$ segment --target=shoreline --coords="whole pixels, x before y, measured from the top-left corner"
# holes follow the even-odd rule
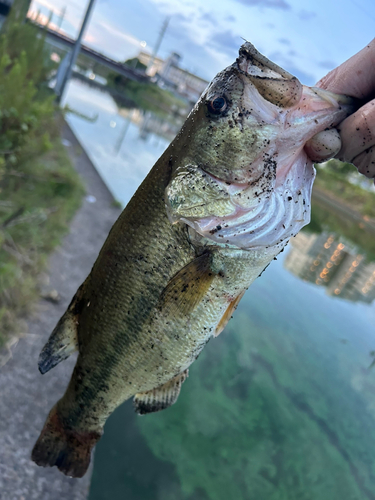
[[[71,221],[69,232],[48,259],[48,264],[40,279],[44,290],[57,291],[60,299],[57,303],[40,298],[33,312],[27,319],[27,330],[11,350],[11,357],[0,369],[0,482],[1,498],[12,500],[55,500],[57,494],[62,500],[87,500],[93,464],[83,479],[72,479],[63,475],[56,467],[50,468],[39,467],[30,460],[31,450],[41,430],[49,411],[58,398],[62,396],[71,375],[75,361],[74,355],[43,376],[38,372],[37,363],[39,353],[78,287],[87,276],[110,229],[122,210],[114,206],[114,199],[66,121],[61,136],[73,165],[82,178],[86,191],[82,204]]]
[[[329,191],[324,190],[314,187],[313,186],[312,195],[312,204],[314,201],[314,199],[323,206],[330,209],[335,212],[341,217],[345,216],[352,220],[353,222],[361,224],[361,228],[369,231],[375,234],[375,220],[367,218],[359,212],[351,207],[350,205],[334,195]]]

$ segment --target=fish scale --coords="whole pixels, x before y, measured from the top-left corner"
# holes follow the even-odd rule
[[[113,227],[88,277],[78,291],[40,354],[39,369],[44,374],[77,349],[79,353],[72,377],[65,393],[52,409],[32,452],[32,459],[41,466],[57,466],[63,473],[75,477],[84,476],[90,461],[91,450],[102,434],[106,418],[124,401],[132,397],[136,411],[141,415],[162,410],[174,404],[188,375],[188,369],[209,340],[223,330],[247,288],[286,245],[290,237],[309,221],[310,198],[315,169],[302,147],[315,134],[340,122],[353,110],[353,103],[347,98],[304,86],[294,77],[264,57],[247,41],[241,48],[239,58],[230,66],[216,76],[190,114],[180,132],[147,176]],[[240,203],[242,194],[249,198]]]

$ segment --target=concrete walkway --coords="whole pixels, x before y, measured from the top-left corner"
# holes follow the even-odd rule
[[[87,496],[91,473],[91,468],[83,479],[71,479],[61,474],[55,467],[46,469],[36,466],[30,459],[31,450],[40,432],[50,408],[63,393],[70,377],[76,358],[65,361],[43,376],[38,372],[37,363],[39,353],[59,318],[65,310],[77,288],[87,276],[112,225],[120,213],[120,209],[113,207],[113,198],[103,183],[87,156],[79,145],[70,129],[66,126],[63,132],[63,138],[70,143],[67,147],[73,163],[85,182],[87,195],[72,222],[69,234],[51,257],[45,278],[50,290],[56,290],[62,298],[57,304],[41,299],[28,323],[28,333],[32,334],[21,339],[16,347],[12,349],[12,357],[0,370],[0,500],[84,500]]]

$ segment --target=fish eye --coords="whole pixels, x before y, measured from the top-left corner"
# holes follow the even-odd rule
[[[227,102],[224,96],[215,96],[212,100],[207,103],[208,110],[212,113],[215,114],[219,114],[223,112],[227,107]]]

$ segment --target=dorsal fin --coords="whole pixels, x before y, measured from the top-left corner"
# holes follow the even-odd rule
[[[47,372],[61,362],[69,357],[74,352],[78,349],[78,334],[77,329],[79,321],[79,315],[83,307],[84,283],[77,291],[64,315],[60,319],[45,345],[40,353],[38,363],[39,371],[43,374]]]
[[[180,392],[182,383],[185,381],[188,376],[188,368],[185,371],[174,377],[165,384],[147,392],[135,394],[133,403],[136,411],[139,415],[160,411],[172,405],[176,402]]]

